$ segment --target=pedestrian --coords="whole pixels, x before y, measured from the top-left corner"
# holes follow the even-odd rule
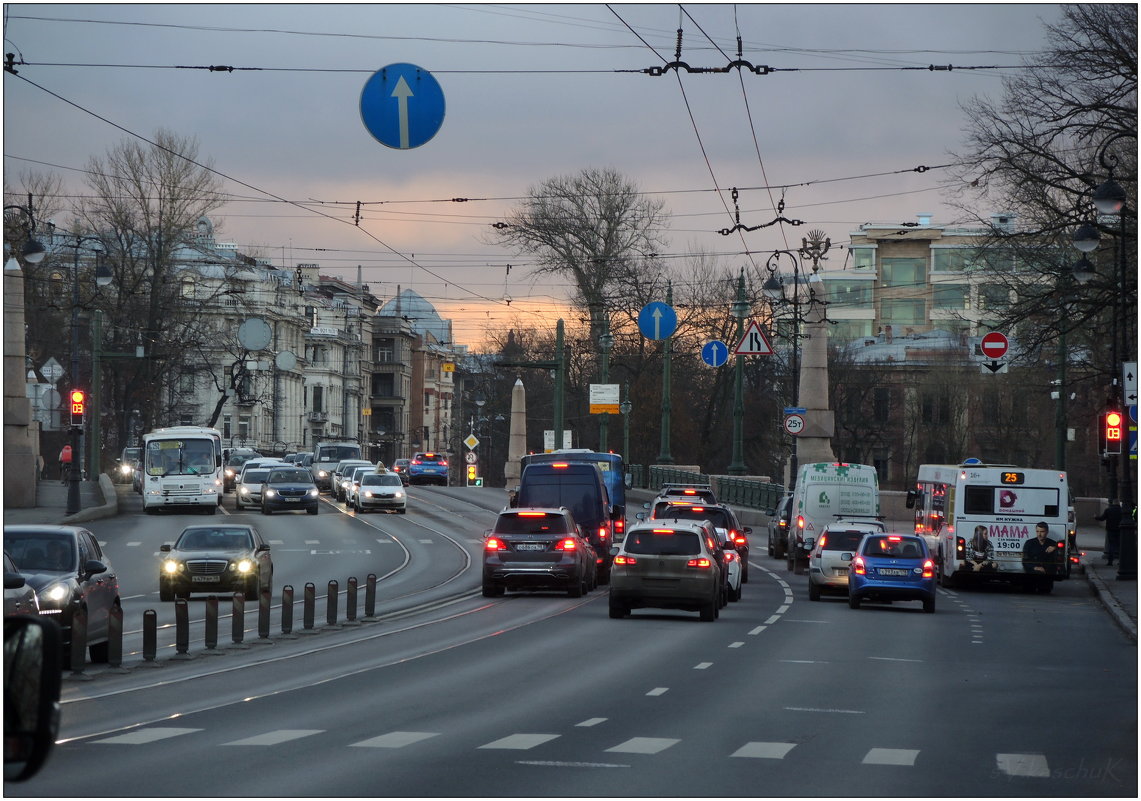
[[[1094,519],[1105,522],[1106,532],[1104,549],[1103,553],[1108,565],[1112,565],[1119,553],[1120,541],[1120,526],[1123,512],[1118,500],[1112,497],[1107,508]]]
[[[61,483],[67,483],[72,465],[72,448],[70,444],[65,444],[59,454],[58,458],[60,466],[60,475]]]

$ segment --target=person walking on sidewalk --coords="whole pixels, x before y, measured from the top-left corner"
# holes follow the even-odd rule
[[[1104,551],[1104,556],[1108,565],[1112,565],[1119,553],[1120,543],[1120,526],[1123,512],[1118,500],[1110,498],[1108,507],[1094,519],[1105,522],[1106,532]]]
[[[58,458],[60,465],[60,471],[61,483],[67,483],[72,465],[72,448],[70,444],[65,444],[61,450]]]

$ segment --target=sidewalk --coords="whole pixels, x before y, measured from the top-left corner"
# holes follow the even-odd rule
[[[1111,616],[1133,642],[1137,643],[1138,601],[1137,580],[1117,580],[1118,565],[1108,566],[1103,558],[1104,530],[1090,526],[1079,526],[1077,534],[1077,547],[1085,553],[1082,562],[1086,576],[1095,594]]]
[[[3,525],[38,524],[77,524],[96,519],[115,516],[118,512],[118,502],[115,486],[107,475],[103,473],[97,481],[79,481],[80,499],[80,511],[69,518],[66,513],[69,487],[56,480],[41,480],[37,485],[36,504],[33,508],[3,508]]]

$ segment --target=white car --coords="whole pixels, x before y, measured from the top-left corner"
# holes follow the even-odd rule
[[[242,466],[242,470],[235,482],[235,507],[240,510],[250,506],[260,509],[261,501],[261,489],[273,467],[293,467],[279,460],[257,459],[248,461]]]
[[[867,534],[883,533],[884,525],[877,521],[845,521],[841,520],[826,526],[817,539],[813,542],[809,558],[808,588],[810,601],[818,601],[824,591],[847,594],[850,564],[861,540]]]
[[[369,474],[378,472],[374,465],[363,465],[346,470],[343,483],[343,499],[346,508],[355,508],[355,498],[363,476]]]
[[[719,527],[714,527],[724,553],[728,577],[728,600],[732,602],[739,601],[742,593],[743,573],[743,564],[741,558],[734,545],[729,543],[727,529]]]
[[[400,474],[393,472],[374,472],[364,474],[354,494],[354,507],[358,513],[366,510],[377,509],[392,510],[405,515],[407,495]]]

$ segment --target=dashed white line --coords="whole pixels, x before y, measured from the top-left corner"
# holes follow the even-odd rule
[[[743,646],[745,642],[741,641],[731,643],[728,647],[731,648],[739,648]]]
[[[734,757],[761,758],[772,759],[782,759],[797,745],[793,743],[760,742],[749,742],[729,756]]]
[[[1046,757],[1041,754],[996,754],[996,768],[1009,776],[1017,776],[1047,778],[1051,776]]]
[[[765,621],[765,625],[771,625],[780,619],[780,615],[773,615]]]
[[[678,739],[662,738],[635,737],[606,750],[607,752],[622,753],[656,754],[680,742]]]
[[[695,665],[694,670],[703,670],[707,669],[714,664],[711,662],[702,662]]]
[[[862,760],[862,764],[871,764],[905,766],[913,766],[919,750],[901,749],[871,748]]]
[[[779,615],[784,614],[790,608],[790,604],[785,603],[776,610],[776,614]]]
[[[883,661],[906,662],[921,663],[926,660],[922,660],[902,658],[886,657],[870,656],[867,658],[871,660]]]
[[[591,718],[576,724],[576,727],[592,727],[599,724],[605,722],[608,718]]]
[[[352,747],[399,748],[419,742],[439,735],[437,733],[396,731],[351,744]]]
[[[230,742],[222,745],[245,746],[271,746],[313,735],[323,733],[323,730],[282,729]]]
[[[748,632],[749,635],[756,635],[764,631],[768,627],[765,625],[761,625],[756,627]]]
[[[859,710],[853,710],[830,708],[816,708],[794,707],[785,707],[785,711],[816,712],[827,713],[850,714],[866,714],[866,712]]]
[[[669,688],[663,687],[658,687],[653,689],[646,693],[647,696],[659,696],[663,695],[667,692]]]
[[[514,734],[478,747],[482,749],[523,750],[528,750],[537,746],[558,738],[561,735],[553,734]]]
[[[95,743],[112,744],[130,744],[134,745],[150,743],[195,732],[202,731],[202,729],[192,728],[158,727],[150,727],[136,730],[108,738],[92,741]]]

